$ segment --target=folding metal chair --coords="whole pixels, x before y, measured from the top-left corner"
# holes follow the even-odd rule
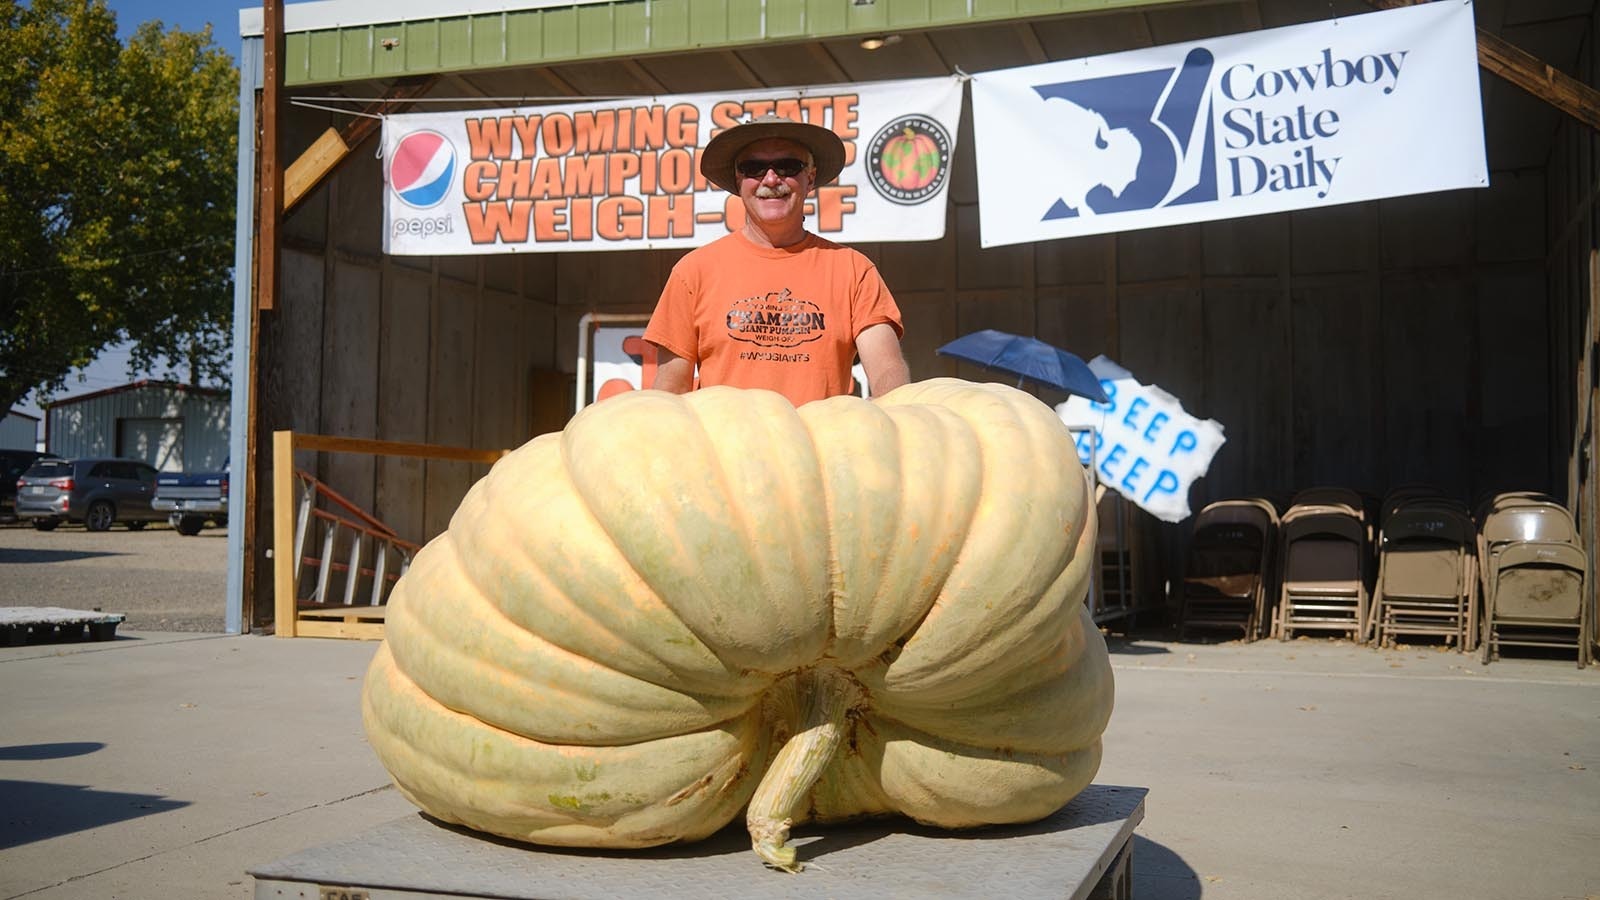
[[[1459,650],[1467,649],[1470,629],[1473,569],[1470,559],[1475,536],[1472,524],[1459,504],[1418,501],[1392,511],[1382,529],[1379,570],[1371,620],[1374,639],[1380,646],[1393,646],[1398,635],[1439,635]]]
[[[1527,497],[1491,506],[1482,524],[1479,537],[1484,601],[1482,663],[1498,658],[1502,646],[1576,648],[1579,668],[1587,666],[1590,658],[1588,634],[1590,604],[1587,599],[1587,560],[1570,513],[1562,505]]]
[[[1366,527],[1361,514],[1345,503],[1294,506],[1284,515],[1280,527],[1282,550],[1282,580],[1276,630],[1281,641],[1290,639],[1299,631],[1328,631],[1348,634],[1354,640],[1361,641],[1366,626],[1368,598],[1365,580]]]
[[[1208,505],[1197,514],[1182,585],[1182,623],[1180,635],[1186,638],[1192,628],[1240,629],[1245,640],[1260,638],[1269,620],[1268,604],[1277,537],[1278,519],[1275,508],[1266,500],[1251,498],[1218,501]]]

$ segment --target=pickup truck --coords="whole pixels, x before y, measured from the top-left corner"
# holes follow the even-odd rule
[[[229,472],[227,467],[221,472],[179,473],[163,472],[158,475],[156,487],[151,503],[154,509],[169,512],[168,521],[176,531],[185,536],[194,536],[202,530],[207,519],[214,520],[220,528],[227,525]]]

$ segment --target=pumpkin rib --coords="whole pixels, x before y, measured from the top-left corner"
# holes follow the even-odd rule
[[[720,472],[715,478],[704,469],[723,464],[732,447],[719,454],[699,410],[722,396],[743,394],[769,416],[794,416],[793,407],[778,394],[760,391],[741,392],[733,388],[708,388],[683,397],[654,391],[630,392],[583,411],[566,430],[562,448],[575,487],[625,558],[669,609],[728,666],[736,670],[777,674],[804,664],[823,638],[811,634],[815,619],[804,612],[815,603],[806,578],[796,577],[777,583],[756,576],[751,551],[750,526],[733,481]],[[632,446],[659,440],[662,432],[673,434],[674,453],[636,460],[614,453],[616,444]],[[672,463],[681,454],[697,460],[699,465],[691,472]],[[750,410],[722,425],[731,427],[753,417]]]
[[[939,598],[891,666],[888,682],[908,690],[939,685],[953,686],[1007,656],[1010,645],[999,637],[1003,634],[1027,639],[1028,631],[1018,626],[1071,568],[1073,544],[1064,540],[1058,549],[1031,554],[1035,541],[1018,542],[1019,535],[1046,535],[1050,518],[1070,520],[1082,512],[1082,477],[1050,477],[1051,468],[1028,464],[1034,459],[1077,459],[1060,425],[1041,403],[1036,409],[1013,402],[1010,396],[993,390],[961,391],[936,381],[919,383],[969,421],[981,418],[982,426],[973,424],[982,445],[984,482],[979,515]],[[1051,497],[1066,491],[1079,501],[1068,508],[1042,508],[1040,497]],[[1054,442],[1041,427],[1046,417],[1057,434]],[[1066,581],[1066,590],[1076,590],[1076,577]]]
[[[982,476],[969,456],[976,444],[970,423],[941,408],[921,406],[881,406],[842,396],[805,405],[800,411],[814,437],[825,476],[823,486],[831,508],[830,531],[853,533],[860,528],[859,518],[871,518],[874,503],[892,508],[892,513],[868,522],[867,529],[888,535],[875,566],[868,541],[838,544],[839,570],[851,572],[859,583],[835,597],[833,659],[845,667],[861,665],[885,653],[896,653],[897,645],[921,626],[953,568],[974,516],[981,489],[963,485]],[[889,447],[893,463],[883,466],[894,485],[871,486],[862,470]],[[957,442],[970,453],[946,452]],[[929,465],[927,459],[936,453],[939,462]],[[851,496],[848,504],[840,498],[846,490]],[[848,623],[848,634],[838,623]]]
[[[839,642],[839,619],[837,608],[842,599],[851,595],[846,582],[837,530],[833,525],[839,521],[834,479],[829,474],[822,444],[812,423],[804,414],[802,406],[801,418],[812,447],[812,456],[817,460],[819,475],[822,485],[821,500],[824,518],[828,524],[827,533],[828,622],[827,637],[820,654],[820,659],[835,659],[835,649]]]
[[[391,772],[407,773],[395,783],[408,798],[440,818],[521,840],[593,846],[597,840],[616,841],[615,846],[647,846],[709,835],[707,813],[724,824],[733,820],[755,786],[750,763],[764,757],[759,714],[751,710],[711,729],[618,747],[588,748],[546,743],[499,728],[436,703],[381,650],[363,692],[363,713],[374,748]],[[641,812],[666,822],[638,821],[621,835],[614,829]],[[708,774],[704,769],[707,751],[720,744],[719,759]],[[388,713],[399,705],[408,713],[402,720]],[[649,762],[649,777],[640,780],[641,762]],[[664,769],[678,773],[660,783]]]
[[[960,504],[955,522],[947,522],[944,537],[949,549],[935,555],[948,562],[937,567],[937,577],[931,581],[925,580],[924,590],[916,592],[922,595],[921,611],[912,626],[896,636],[897,643],[903,638],[908,640],[920,630],[943,595],[950,578],[960,564],[961,557],[978,516],[984,493],[985,470],[982,444],[972,423],[952,411],[939,407],[896,408],[890,410],[890,416],[896,420],[898,429],[902,420],[913,420],[920,415],[938,422],[937,428],[942,431],[940,445],[947,445],[951,438],[969,438],[965,443],[976,474],[971,493],[950,491],[947,481],[943,488],[935,493],[941,510],[947,510],[953,504]],[[916,452],[908,445],[903,448],[900,464],[903,469],[907,462],[905,454]],[[960,474],[956,465],[941,466],[942,472]],[[952,499],[952,495],[967,500]]]
[[[1069,607],[1085,589],[1093,555],[1086,552],[1076,552],[1047,589],[1031,595],[1034,601],[1016,612],[1014,618],[997,626],[990,642],[982,643],[930,677],[907,677],[907,672],[890,669],[884,680],[885,689],[907,697],[921,697],[930,700],[944,700],[969,694],[971,680],[981,672],[991,679],[1009,678],[1026,667],[1031,656],[1029,649],[1045,652],[1059,635],[1071,630],[1075,623]],[[1096,538],[1094,529],[1084,529],[1079,536],[1079,548],[1092,548]]]
[[[719,706],[702,698],[643,682],[551,643],[504,617],[504,612],[465,579],[458,580],[466,587],[448,608],[435,604],[409,609],[410,594],[398,598],[402,612],[391,625],[397,665],[430,694],[450,706],[518,734],[591,746],[649,739],[726,718],[729,705],[749,708],[751,698],[728,699]],[[454,540],[445,539],[449,547],[438,547],[418,576],[444,578],[442,551],[455,556]],[[473,628],[480,640],[466,643],[461,628]],[[555,711],[565,711],[568,724],[554,722]],[[423,563],[420,553],[413,572]],[[501,621],[512,628],[494,628]],[[524,664],[514,669],[512,659]]]
[[[842,398],[832,398],[803,405],[798,412],[812,445],[812,454],[817,461],[828,538],[829,630],[822,657],[844,664],[853,661],[853,657],[840,655],[844,647],[868,644],[868,639],[855,633],[846,635],[841,628],[848,623],[854,633],[854,615],[848,614],[859,601],[876,607],[877,593],[863,585],[851,583],[861,568],[858,553],[872,548],[842,544],[839,535],[847,531],[842,524],[873,513],[867,501],[881,496],[859,482],[873,474],[894,480],[894,495],[903,499],[904,488],[898,467],[881,466],[879,472],[864,474],[861,468],[872,465],[872,456],[858,452],[868,440],[898,441],[899,433],[892,420],[874,405],[861,406]],[[901,503],[896,502],[892,521],[873,523],[894,533],[901,519]],[[893,542],[889,542],[882,570],[893,569]],[[868,648],[865,659],[877,654],[878,648]]]
[[[974,746],[1008,747],[1019,752],[1045,754],[1076,751],[1103,733],[1112,711],[1109,660],[1101,642],[1088,642],[1080,629],[1071,629],[1046,657],[1016,671],[1041,675],[1010,690],[983,691],[948,702],[919,702],[891,691],[875,693],[871,721],[888,720],[912,729]],[[1039,708],[1052,711],[1049,719],[1038,716]],[[1092,622],[1085,609],[1082,617]]]
[[[618,547],[619,557],[663,604],[701,644],[707,646],[723,666],[733,671],[740,671],[744,668],[734,663],[717,650],[709,634],[699,629],[674,606],[669,595],[675,592],[667,590],[653,578],[651,573],[622,547]],[[596,499],[583,490],[587,479],[580,478],[572,463],[573,458],[580,458],[582,454],[572,451],[565,439],[562,445],[562,466],[589,515],[601,524],[602,530],[609,534],[612,530],[606,527],[608,517],[601,515]],[[695,430],[704,445],[708,445],[712,442],[697,417],[692,417]],[[619,405],[633,401],[635,395],[629,393],[610,398]],[[675,430],[673,439],[686,443],[681,430]],[[598,404],[583,411],[592,414],[600,408]],[[564,435],[574,433],[570,424]],[[680,550],[687,553],[688,548],[680,546]],[[643,397],[648,395],[640,391],[638,396]]]
[[[730,462],[749,451],[723,435],[713,436],[705,418],[714,414],[736,425],[757,427],[760,431],[753,442],[760,447],[800,446],[798,440],[780,441],[771,427],[779,421],[790,425],[791,437],[805,436],[809,447],[810,431],[787,399],[771,391],[741,391],[731,388],[698,390],[684,397],[712,448],[713,467],[748,547],[770,547],[775,542],[752,519],[746,504],[737,502],[745,492],[730,475]],[[776,504],[791,510],[804,510],[809,501],[824,506],[822,516],[814,516],[813,532],[820,530],[831,536],[826,511],[820,464],[783,466],[783,472],[799,472],[817,482],[814,494],[800,491],[796,483],[779,472],[773,479],[773,489],[789,502]],[[796,557],[796,550],[814,536],[805,532],[794,513],[776,517],[788,529],[777,542],[796,573],[805,572],[804,560]],[[788,579],[765,571],[759,560],[763,554],[753,554],[752,569],[757,572],[761,585],[754,590],[775,593],[788,588]],[[821,647],[798,647],[794,653],[794,663],[781,669],[764,669],[780,675],[822,655]],[[763,394],[762,400],[776,413],[761,417],[741,408],[728,412],[724,407],[742,407],[751,393]],[[832,607],[823,594],[816,611],[827,618],[823,647],[833,632]],[[825,542],[823,560],[825,571],[832,568],[832,543]],[[799,635],[784,635],[794,640]]]
[[[564,642],[542,629],[539,636],[577,655],[604,661],[609,667],[657,686],[697,696],[746,698],[765,689],[766,682],[742,677],[727,667],[647,586],[625,559],[606,543],[593,539],[585,549],[585,555],[598,555],[611,548],[610,559],[590,559],[572,578],[595,578],[594,573],[612,573],[621,568],[639,582],[639,592],[627,591],[625,585],[574,584],[575,588],[586,588],[597,603],[611,603],[620,592],[634,599],[635,610],[643,600],[654,601],[655,616],[648,609],[635,613],[652,626],[639,631],[661,643],[691,640],[690,654],[717,663],[717,669],[690,668],[637,641],[627,640],[614,626],[598,618],[590,607],[575,601],[574,592],[548,570],[545,560],[565,562],[567,554],[550,550],[552,543],[565,548],[567,536],[579,529],[569,516],[586,515],[596,534],[605,535],[566,478],[542,478],[532,493],[548,515],[554,505],[558,513],[547,520],[559,522],[545,541],[514,542],[502,537],[498,530],[484,524],[494,512],[520,520],[516,513],[503,510],[501,501],[517,492],[487,482],[477,501],[478,512],[462,523],[461,539],[455,542],[462,567],[482,589],[487,574],[484,566],[499,566],[516,578],[541,578],[540,584],[512,585],[497,595],[519,598],[529,605],[529,614],[518,615],[497,599],[495,603],[518,627],[531,631],[541,623],[574,638],[588,631],[612,641],[610,654],[594,643]],[[566,502],[541,504],[553,491],[568,495]],[[481,543],[497,551],[490,554],[477,545],[470,556],[464,548]],[[663,636],[659,630],[676,625],[679,634]],[[612,617],[622,623],[626,612],[617,608]],[[545,454],[555,458],[558,470],[566,474],[558,454]],[[482,566],[473,563],[479,556],[489,559]],[[574,619],[591,627],[574,628]],[[499,559],[506,554],[517,554],[514,560]],[[613,583],[629,580],[625,577],[612,579]]]

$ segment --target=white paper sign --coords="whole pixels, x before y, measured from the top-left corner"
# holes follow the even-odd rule
[[[617,393],[640,389],[653,380],[656,363],[656,349],[642,338],[646,322],[630,326],[598,326],[593,329],[593,350],[592,377],[587,402],[592,403]]]
[[[981,242],[986,247],[1229,218],[1488,185],[1472,4],[1453,0],[1187,43],[979,74],[972,81]]]
[[[806,204],[808,230],[844,243],[929,240],[943,238],[947,189],[961,111],[961,82],[953,76],[888,82],[713,93],[511,109],[389,115],[383,125],[385,251],[391,254],[431,255],[693,248],[736,230],[744,223],[741,199],[708,184],[699,171],[700,152],[714,134],[750,117],[770,113],[832,129],[846,144],[846,165],[836,182],[818,187]]]
[[[1104,405],[1075,395],[1056,407],[1058,415],[1075,433],[1080,461],[1086,466],[1094,462],[1097,478],[1164,522],[1180,522],[1191,514],[1187,498],[1191,485],[1206,474],[1212,459],[1225,441],[1223,426],[1213,420],[1201,420],[1187,413],[1178,399],[1157,386],[1140,384],[1131,373],[1101,355],[1088,363],[1110,401]]]

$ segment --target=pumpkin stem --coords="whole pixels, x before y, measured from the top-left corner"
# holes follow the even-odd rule
[[[772,866],[790,872],[801,871],[794,847],[786,845],[795,807],[810,790],[831,761],[846,734],[846,715],[862,696],[854,680],[836,669],[809,669],[796,674],[793,680],[795,718],[794,734],[778,752],[748,804],[747,825],[755,852]]]

